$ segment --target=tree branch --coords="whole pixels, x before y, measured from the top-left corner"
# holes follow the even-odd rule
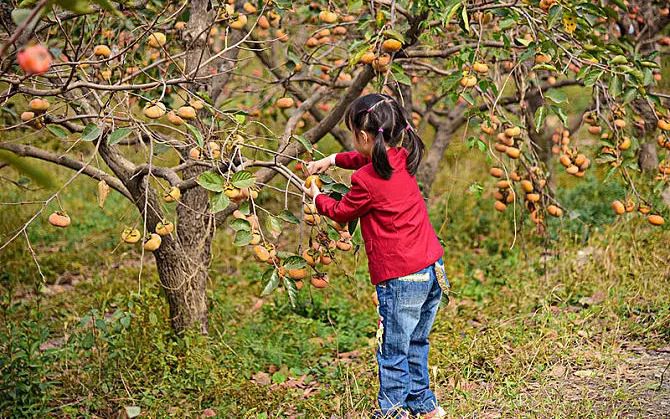
[[[80,161],[67,156],[62,156],[43,150],[39,148],[27,145],[6,143],[0,143],[0,148],[10,151],[21,156],[34,158],[49,162],[74,170],[81,170],[83,167],[82,173],[96,180],[104,180],[111,187],[132,201],[132,196],[122,182],[113,176],[103,171],[92,166],[88,166],[84,163]]]

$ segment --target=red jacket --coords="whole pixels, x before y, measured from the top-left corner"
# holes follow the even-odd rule
[[[406,169],[407,151],[403,148],[390,148],[387,153],[390,163],[394,170],[390,179],[385,180],[376,173],[369,159],[358,152],[337,153],[335,160],[337,166],[346,169],[356,169],[351,178],[351,189],[340,202],[324,194],[318,194],[315,201],[318,212],[340,223],[360,218],[361,231],[365,244],[371,281],[375,285],[383,281],[417,272],[436,262],[444,253],[428,217],[427,209],[415,178]]]

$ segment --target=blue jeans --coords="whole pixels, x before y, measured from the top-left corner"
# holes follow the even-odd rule
[[[428,355],[429,349],[428,336],[432,327],[442,295],[442,291],[436,277],[436,269],[444,270],[441,258],[436,265],[432,265],[414,274],[382,282],[376,286],[379,303],[379,322],[377,356],[380,386],[378,400],[382,415],[392,416],[401,410],[408,409],[415,415],[433,411],[438,405],[435,396],[429,387]]]

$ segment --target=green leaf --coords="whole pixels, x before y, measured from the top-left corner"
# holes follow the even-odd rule
[[[322,173],[318,175],[320,179],[324,184],[328,184],[333,183],[335,182],[333,178],[327,174],[326,173]]]
[[[562,91],[560,90],[552,89],[546,92],[545,91],[544,97],[549,99],[553,102],[558,104],[566,102],[567,103],[568,102],[568,98],[566,94]]]
[[[591,71],[587,73],[584,77],[584,83],[585,87],[590,87],[594,85],[602,75],[605,72],[601,70],[597,70],[595,71]]]
[[[69,10],[73,12],[82,14],[89,13],[92,11],[88,0],[56,0],[55,2],[60,6],[65,9]]]
[[[108,143],[109,145],[113,145],[118,143],[132,133],[133,129],[125,127],[124,128],[120,128],[110,133],[108,137]]]
[[[276,371],[272,376],[272,382],[275,384],[280,384],[284,383],[287,379],[286,375],[280,371]]]
[[[470,33],[471,32],[469,22],[467,11],[466,2],[464,2],[462,9],[461,14],[466,32]]]
[[[100,128],[95,124],[92,123],[87,125],[86,126],[82,132],[82,135],[81,140],[84,141],[93,141],[99,138],[101,134]]]
[[[535,127],[535,131],[539,133],[543,128],[544,122],[545,119],[547,114],[547,110],[546,107],[542,106],[536,110],[534,117]]]
[[[266,296],[270,294],[278,287],[280,278],[278,274],[277,269],[273,269],[272,268],[270,277],[264,289],[261,294],[261,296]]]
[[[240,125],[244,124],[246,121],[246,115],[242,114],[235,114],[234,117],[239,126]]]
[[[12,9],[11,16],[12,19],[16,25],[17,26],[19,26],[25,22],[29,17],[32,12],[32,10],[27,8],[17,8],[13,10]]]
[[[621,10],[626,11],[628,10],[626,5],[625,4],[622,0],[611,0],[612,2],[613,3],[617,5]]]
[[[220,192],[215,194],[210,195],[210,212],[215,214],[223,210],[229,206],[230,200],[224,193]]]
[[[548,13],[547,20],[547,29],[551,29],[561,18],[562,17],[563,9],[561,5],[555,4],[550,9]]]
[[[246,216],[250,215],[251,213],[250,205],[249,201],[245,201],[240,204],[239,205],[238,210],[243,214]]]
[[[250,172],[246,171],[240,171],[233,174],[231,178],[231,184],[237,188],[245,188],[253,186],[256,182],[256,178]]]
[[[390,38],[395,39],[404,44],[405,40],[404,35],[397,31],[392,29],[388,29],[383,32],[384,37],[386,38]]]
[[[324,185],[322,189],[323,192],[336,192],[343,195],[349,192],[349,187],[344,184],[340,183],[330,183],[328,184],[324,184]]]
[[[640,63],[643,67],[652,68],[660,68],[659,64],[653,61],[645,60],[641,60]]]
[[[50,124],[45,127],[50,131],[50,132],[59,138],[65,138],[70,134],[67,130],[62,127],[57,125]]]
[[[331,240],[338,241],[340,238],[340,234],[332,225],[328,224],[327,225],[327,234],[329,239]]]
[[[391,67],[391,72],[393,76],[398,83],[403,84],[410,86],[411,86],[411,80],[405,73],[401,65],[397,64],[398,63],[393,63]]]
[[[608,85],[608,89],[610,94],[613,98],[617,98],[622,92],[622,80],[618,76],[614,75],[610,78],[610,81]]]
[[[500,22],[499,27],[501,31],[508,29],[517,24],[516,20],[513,18],[506,18]]]
[[[474,106],[476,102],[475,101],[474,97],[472,95],[469,91],[463,91],[460,96],[467,102],[471,105]]]
[[[638,94],[639,93],[637,88],[633,87],[630,87],[626,89],[622,98],[623,103],[626,104],[630,102],[636,98]]]
[[[459,83],[462,77],[461,73],[457,71],[443,78],[442,81],[441,86],[444,92],[449,92],[455,90],[459,85]]]
[[[451,20],[458,10],[462,5],[462,3],[457,0],[456,0],[455,4],[454,4],[446,15],[444,20],[442,21],[446,24],[448,24],[450,20]]]
[[[564,126],[568,126],[567,120],[567,116],[564,110],[560,107],[554,105],[550,105],[550,110],[560,118]]]
[[[544,63],[542,64],[537,64],[533,66],[531,70],[535,71],[540,70],[544,70],[557,72],[558,70],[553,65]]]
[[[194,138],[197,144],[202,148],[204,148],[204,139],[202,135],[198,129],[192,125],[187,123],[188,124],[185,124],[186,128],[190,131]]]
[[[312,151],[312,145],[304,136],[300,135],[293,135],[293,137],[301,143],[307,152],[308,151],[310,154]]]
[[[238,231],[251,231],[251,226],[250,222],[244,219],[238,219],[236,218],[229,222],[229,225],[233,230]]]
[[[282,230],[282,226],[281,221],[277,218],[269,214],[265,220],[265,226],[268,231],[269,231],[273,238],[277,238],[280,234]]]
[[[288,210],[284,210],[279,214],[277,216],[278,218],[286,222],[293,224],[298,224],[301,222],[300,221],[293,213]]]
[[[202,187],[210,191],[217,192],[223,192],[224,190],[225,180],[220,174],[210,171],[205,172],[198,176],[197,183]]]
[[[289,298],[291,304],[294,308],[296,307],[297,299],[297,290],[293,281],[286,277],[283,280],[284,287],[286,288]]]
[[[526,40],[528,39],[517,37],[519,38],[515,38],[516,43],[517,43],[526,47],[527,47],[534,41],[530,40]]]
[[[300,269],[304,268],[308,265],[307,264],[305,259],[299,256],[290,256],[284,260],[283,265],[286,269]]]
[[[252,233],[249,231],[241,230],[236,233],[233,243],[236,246],[245,246],[249,244],[252,239]]]

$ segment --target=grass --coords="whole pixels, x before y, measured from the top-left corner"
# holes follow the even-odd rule
[[[80,178],[62,199],[75,221],[72,228],[55,231],[41,217],[28,231],[47,282],[43,284],[22,241],[3,252],[2,363],[3,388],[0,409],[5,415],[112,416],[127,406],[139,406],[149,417],[198,416],[209,407],[224,417],[366,415],[373,410],[376,398],[376,370],[373,345],[376,317],[363,258],[347,257],[331,271],[333,287],[325,292],[304,289],[294,310],[281,290],[258,305],[262,272],[243,249],[234,248],[227,233],[216,236],[210,283],[210,335],[175,338],[170,332],[166,306],[150,256],[145,259],[141,280],[138,250],[117,246],[118,231],[135,216],[129,205],[113,194],[103,211],[96,207],[94,183]],[[431,362],[434,388],[451,416],[613,416],[641,412],[640,389],[616,378],[618,369],[625,364],[629,345],[658,348],[670,341],[670,308],[667,303],[668,267],[667,229],[654,229],[635,216],[613,221],[606,204],[621,189],[590,179],[560,197],[569,207],[580,208],[576,218],[550,222],[550,241],[541,240],[526,231],[514,238],[509,218],[493,213],[487,194],[464,193],[472,183],[486,184],[483,158],[457,144],[449,151],[448,168],[439,173],[430,215],[447,246],[445,260],[453,288],[450,302],[439,312],[432,336]],[[3,237],[29,215],[28,208],[14,207],[3,218]],[[53,284],[67,285],[74,278],[77,285],[54,294]],[[17,200],[18,196],[13,190],[3,192],[3,201]],[[38,350],[46,342],[55,343],[53,349]],[[596,388],[599,396],[583,398]],[[53,341],[67,335],[67,344]]]

